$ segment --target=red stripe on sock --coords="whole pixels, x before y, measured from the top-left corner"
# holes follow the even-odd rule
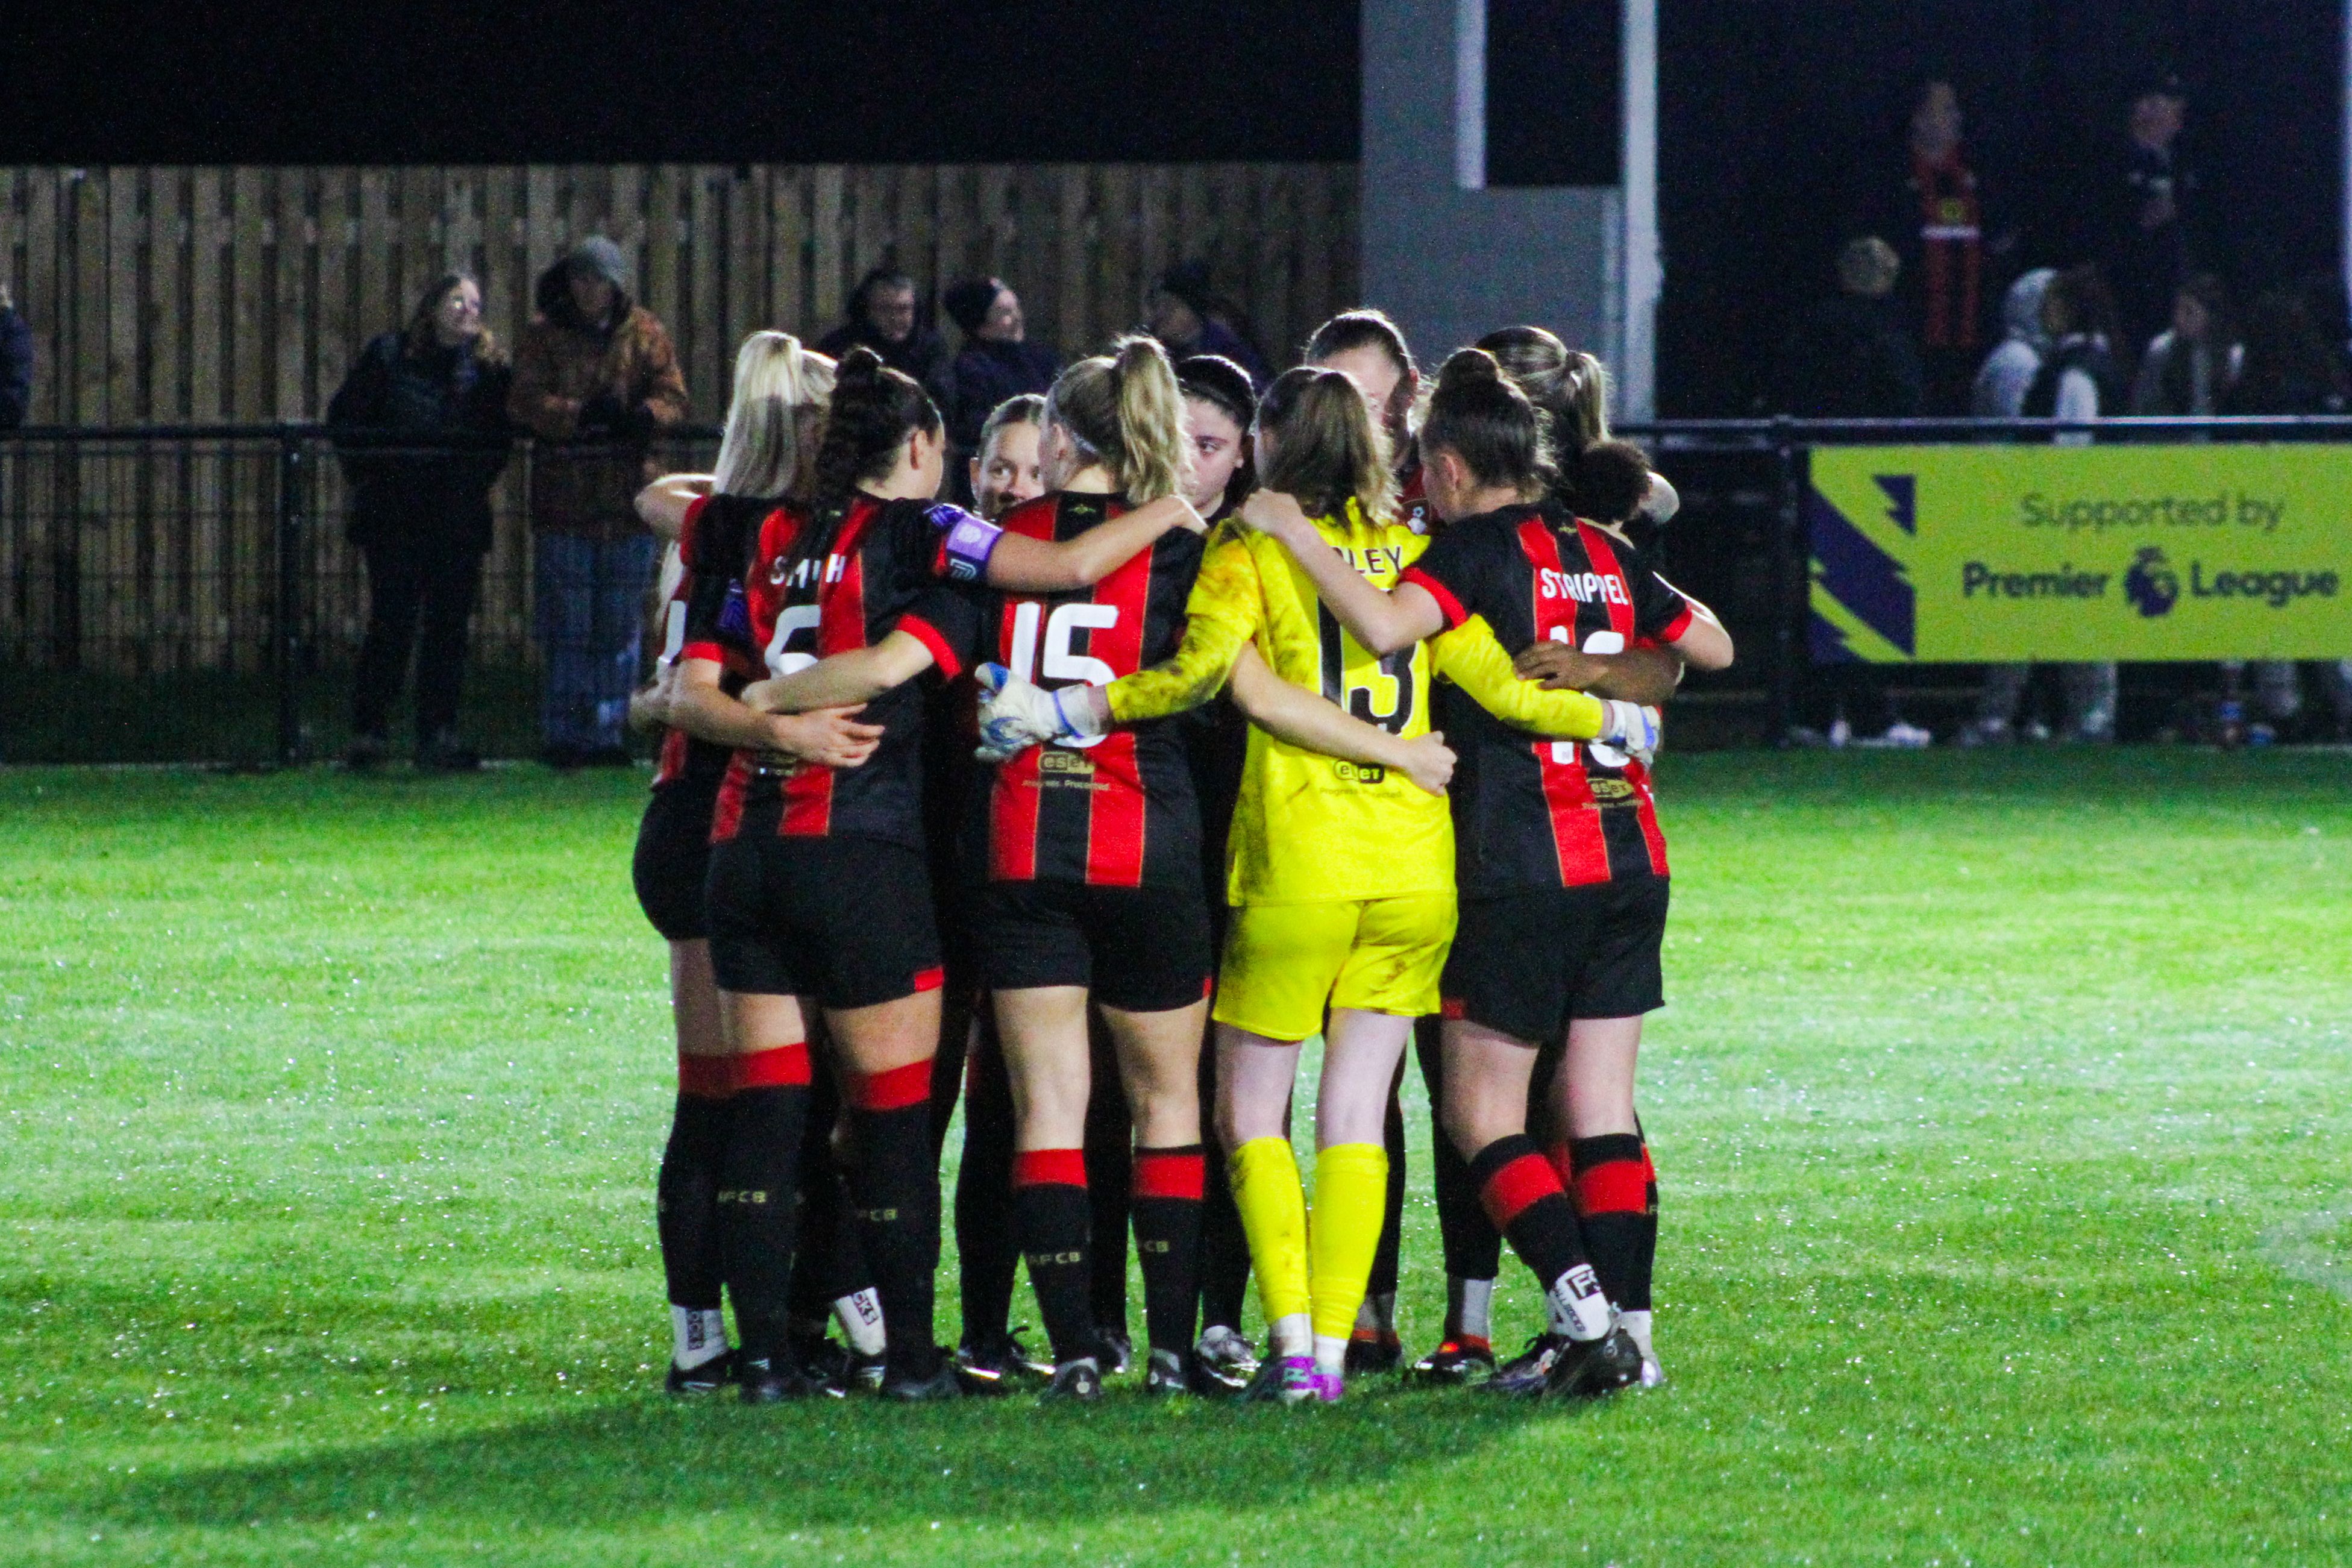
[[[1620,1159],[1594,1166],[1580,1173],[1572,1185],[1579,1214],[1640,1213],[1646,1211],[1648,1184],[1641,1162]]]
[[[1012,1179],[1013,1187],[1062,1184],[1084,1188],[1087,1185],[1083,1150],[1075,1148],[1016,1152],[1014,1155]]]
[[[1645,1182],[1654,1186],[1656,1182],[1656,1170],[1648,1146],[1644,1143],[1643,1147],[1642,1164]]]
[[[726,1099],[733,1093],[735,1086],[735,1058],[725,1055],[700,1055],[680,1052],[678,1056],[678,1089],[680,1093],[691,1097],[714,1100]]]
[[[1548,1161],[1565,1189],[1572,1194],[1575,1189],[1574,1165],[1570,1145],[1566,1141],[1551,1143],[1545,1151]]]
[[[847,1092],[854,1109],[866,1111],[892,1111],[929,1101],[933,1058],[927,1058],[882,1072],[869,1075],[848,1074]]]
[[[1197,1152],[1171,1152],[1155,1151],[1137,1151],[1133,1163],[1132,1195],[1136,1198],[1164,1198],[1199,1201],[1203,1197],[1205,1164],[1203,1153]]]
[[[1505,1229],[1531,1205],[1549,1195],[1563,1194],[1563,1186],[1544,1156],[1532,1152],[1514,1159],[1489,1177],[1480,1191],[1482,1205],[1497,1230]]]
[[[811,1081],[811,1058],[805,1043],[779,1047],[738,1057],[737,1089],[784,1087],[806,1087]]]

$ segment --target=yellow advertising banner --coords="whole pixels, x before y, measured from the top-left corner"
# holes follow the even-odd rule
[[[1811,451],[1805,520],[1811,555],[1809,646],[1814,662],[2141,661],[2352,657],[2352,447],[2337,445],[2137,445],[1822,447]]]

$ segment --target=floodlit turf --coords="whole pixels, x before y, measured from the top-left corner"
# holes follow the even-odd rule
[[[677,1406],[655,1391],[666,1342],[649,1193],[670,1084],[662,960],[626,887],[642,777],[507,771],[463,781],[0,772],[0,1562],[463,1563],[2155,1563],[2352,1562],[2352,757],[2137,752],[1670,758],[1663,783],[1677,872],[1667,1012],[1654,1025],[1643,1099],[1666,1201],[1658,1337],[1673,1384],[1591,1411],[1504,1408],[1483,1397],[1362,1387],[1328,1413],[1153,1407],[1121,1391],[1100,1409]],[[1405,1308],[1409,1344],[1427,1347],[1443,1301],[1424,1160],[1416,1159]],[[1505,1289],[1507,1330],[1532,1328],[1532,1290],[1517,1276]]]

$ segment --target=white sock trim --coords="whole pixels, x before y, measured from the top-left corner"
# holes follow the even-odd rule
[[[1313,1358],[1318,1373],[1336,1373],[1344,1372],[1345,1358],[1349,1341],[1347,1337],[1315,1334],[1313,1338]]]
[[[670,1309],[673,1330],[673,1362],[679,1369],[691,1370],[725,1354],[728,1349],[723,1310],[686,1308],[673,1304]]]
[[[1492,1342],[1492,1300],[1496,1281],[1492,1279],[1465,1279],[1454,1282],[1458,1286],[1457,1318],[1460,1332],[1465,1336]]]
[[[881,1307],[877,1291],[867,1288],[836,1299],[832,1307],[854,1351],[859,1354],[870,1356],[883,1353],[887,1340]]]
[[[1301,1311],[1278,1318],[1269,1324],[1270,1354],[1277,1357],[1302,1356],[1312,1352],[1313,1336],[1310,1315]]]
[[[1590,1264],[1578,1264],[1555,1280],[1546,1293],[1549,1322],[1552,1331],[1580,1342],[1597,1340],[1607,1333],[1615,1315]]]

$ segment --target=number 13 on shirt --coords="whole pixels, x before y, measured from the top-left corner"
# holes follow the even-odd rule
[[[1426,645],[1418,641],[1377,658],[1339,624],[1330,608],[1318,604],[1322,695],[1357,719],[1400,736],[1413,718],[1415,662]],[[1362,678],[1369,665],[1369,679]]]

